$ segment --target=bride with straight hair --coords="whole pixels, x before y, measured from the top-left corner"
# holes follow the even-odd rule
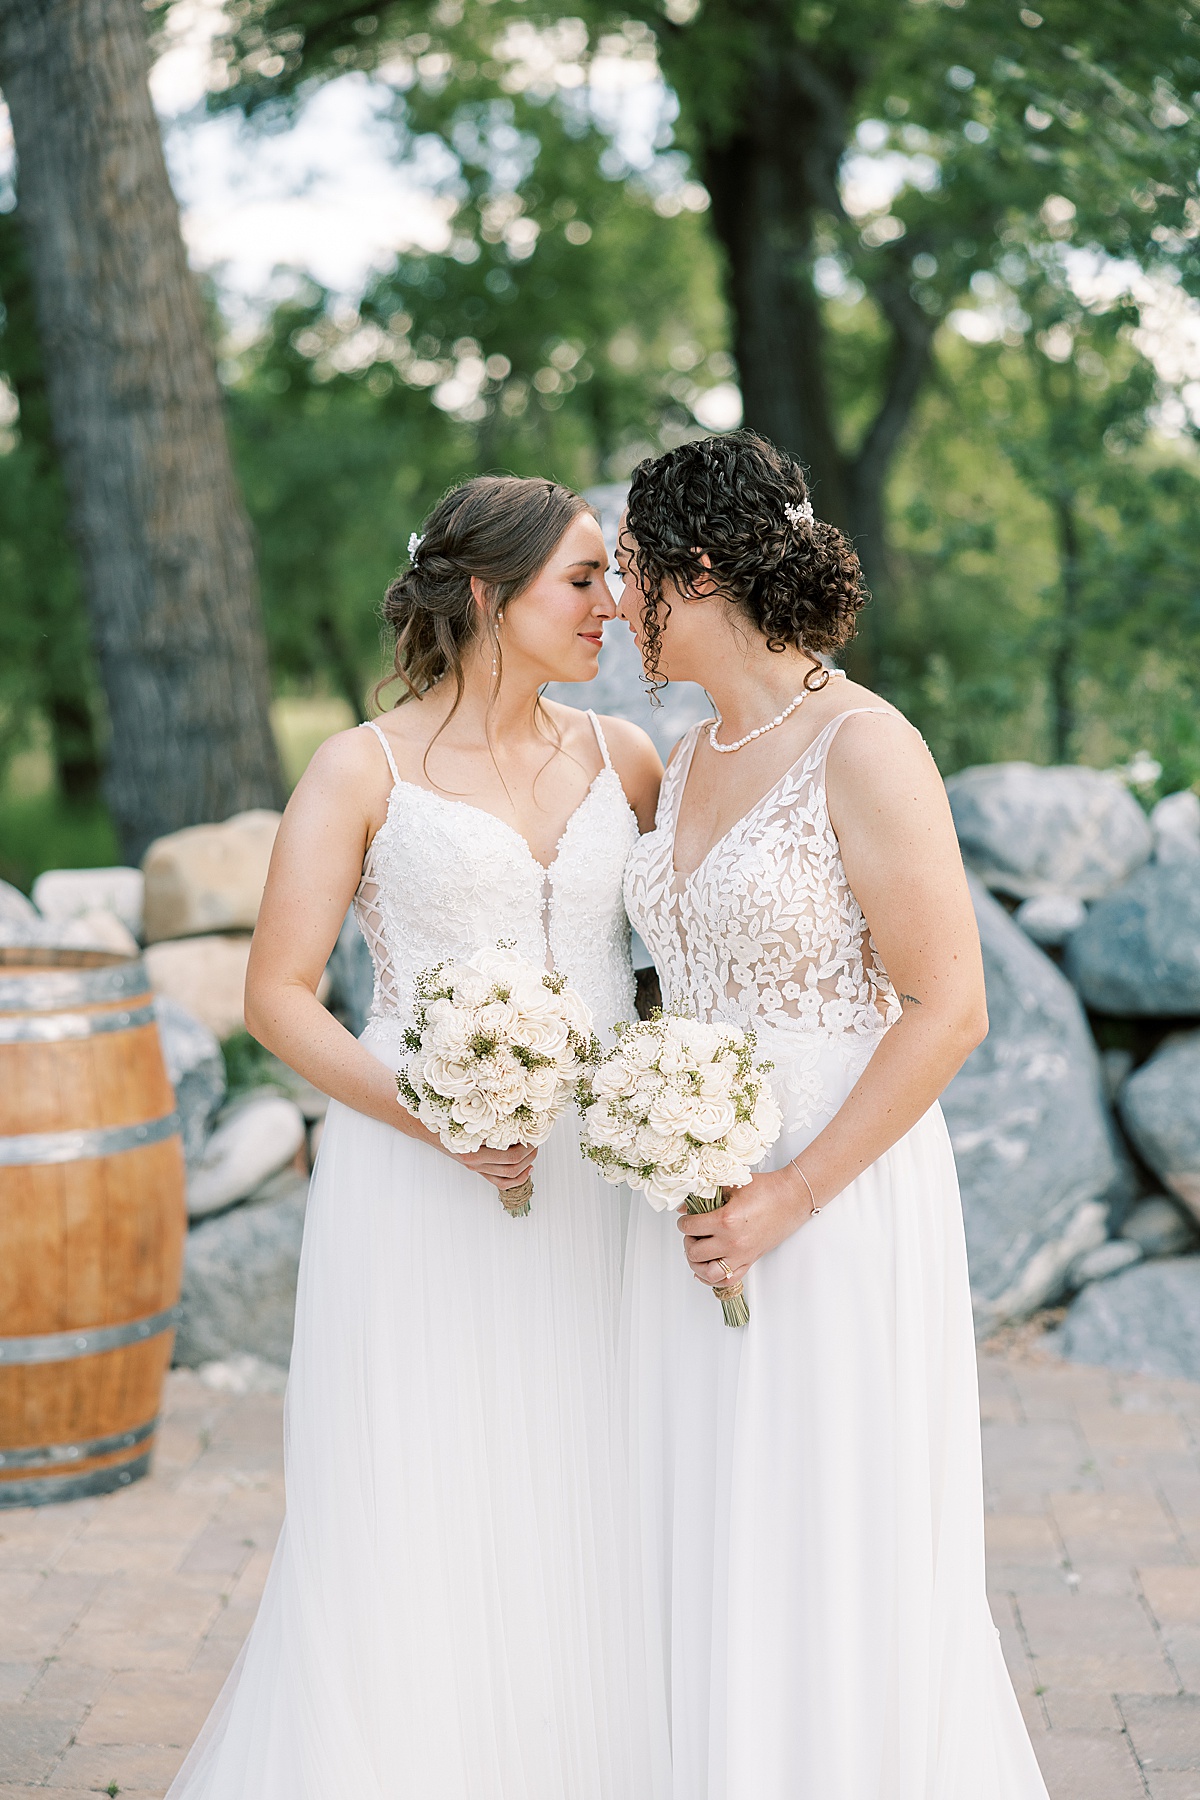
[[[634,1201],[626,1278],[625,1347],[638,1569],[648,1595],[647,1644],[671,1725],[674,1800],[1047,1800],[985,1600],[981,1458],[972,1315],[958,1183],[938,1096],[988,1027],[978,935],[943,786],[924,742],[894,707],[824,663],[847,641],[866,596],[855,552],[837,529],[815,517],[800,465],[751,432],[685,444],[634,471],[621,538],[622,614],[634,628],[650,678],[695,680],[707,688],[718,712],[681,739],[663,781],[655,829],[633,846],[625,886],[630,915],[657,963],[667,1008],[754,1029],[784,1115],[784,1133],[762,1169],[718,1211],[674,1218]],[[750,1324],[730,1331],[710,1290],[743,1284]]]
[[[169,1800],[655,1800],[668,1792],[663,1759],[631,1652],[619,1534],[622,1494],[611,1437],[622,1228],[614,1194],[580,1157],[574,1114],[563,1116],[542,1148],[452,1154],[397,1102],[416,972],[507,939],[535,964],[560,970],[589,1006],[601,1037],[633,1013],[634,988],[621,884],[627,854],[652,816],[662,764],[637,728],[544,700],[543,684],[592,680],[612,603],[601,529],[581,497],[549,481],[482,477],[454,490],[434,510],[385,602],[403,695],[395,709],[322,745],[292,797],[279,830],[246,978],[246,1024],[259,1041],[332,1097],[308,1201],[286,1409],[286,1519],[252,1634]],[[317,985],[351,902],[375,959],[374,1003],[358,1041],[316,999]],[[519,1186],[537,1159],[530,1215],[510,1218],[495,1191]]]

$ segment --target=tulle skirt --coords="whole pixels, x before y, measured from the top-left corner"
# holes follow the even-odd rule
[[[951,1146],[937,1105],[891,1150],[748,1274],[749,1327],[725,1328],[717,1300],[689,1274],[675,1217],[633,1199],[622,1337],[638,1571],[646,1591],[646,1655],[670,1722],[674,1800],[1047,1800],[985,1600],[981,1461],[975,1353],[961,1210]],[[767,1033],[760,1045],[775,1061],[780,1100],[793,1120],[768,1163],[779,1168],[822,1128],[862,1070],[833,1046],[790,1056],[787,1036]]]
[[[286,1521],[256,1622],[240,1659],[168,1800],[653,1800],[669,1792],[646,1712],[647,1682],[629,1667],[628,1561],[618,1543],[622,1488],[613,1427],[622,1224],[620,1197],[580,1159],[574,1114],[561,1120],[537,1158],[531,1215],[508,1218],[493,1188],[433,1150],[335,1103],[330,1106],[306,1217],[286,1418]]]

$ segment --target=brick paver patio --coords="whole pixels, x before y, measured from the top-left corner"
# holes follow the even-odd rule
[[[1200,1800],[1200,1385],[1115,1376],[1015,1347],[982,1358],[992,1610],[1054,1800]],[[159,1800],[207,1710],[252,1620],[281,1515],[281,1400],[271,1393],[233,1397],[180,1370],[169,1378],[166,1414],[154,1475],[122,1494],[40,1510],[0,1513],[0,1800],[72,1800],[116,1791],[127,1800]]]

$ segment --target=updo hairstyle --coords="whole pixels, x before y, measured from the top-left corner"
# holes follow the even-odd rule
[[[490,641],[499,674],[503,654],[495,622],[505,606],[539,575],[574,518],[591,509],[574,491],[548,480],[479,475],[450,491],[430,512],[421,538],[413,541],[409,567],[388,585],[382,616],[395,635],[394,672],[377,686],[376,695],[398,678],[405,690],[396,704],[423,694],[448,675],[456,681],[456,707],[464,691],[463,655],[482,630]],[[487,598],[482,613],[472,594],[472,576],[484,583]]]
[[[643,660],[647,678],[656,688],[666,684],[658,669],[662,628],[671,610],[662,590],[670,579],[684,596],[694,597],[698,581],[707,576],[766,639],[774,653],[791,647],[812,653],[837,651],[855,634],[857,613],[869,598],[859,561],[848,539],[835,527],[812,516],[804,470],[796,460],[753,431],[741,430],[684,444],[635,467],[628,498],[625,548],[635,558],[634,571],[643,601]]]

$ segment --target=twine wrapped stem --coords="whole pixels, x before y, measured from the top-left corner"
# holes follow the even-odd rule
[[[499,1190],[501,1201],[509,1215],[514,1218],[528,1215],[533,1191],[533,1180],[531,1174],[518,1186],[507,1189]]]

